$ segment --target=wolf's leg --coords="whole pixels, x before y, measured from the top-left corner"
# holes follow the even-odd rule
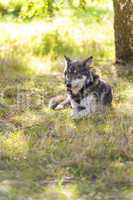
[[[70,100],[68,96],[65,100],[56,106],[55,110],[59,110],[64,108],[66,106],[70,104]]]
[[[73,109],[72,113],[71,114],[72,119],[79,119],[87,115],[88,114],[88,110],[86,110],[85,106],[79,104],[72,99],[71,100],[71,105]]]
[[[74,119],[76,119],[78,115],[79,111],[80,104],[79,104],[70,97],[70,101],[72,109],[73,109],[71,113],[71,117]]]
[[[72,118],[77,119],[79,119],[85,117],[90,114],[95,112],[94,111],[94,109],[93,111],[91,107],[91,110],[87,108],[86,108],[82,110],[75,113],[74,112],[74,117]]]
[[[80,105],[78,106],[85,108],[83,109],[79,109],[81,110],[78,109],[79,110],[75,113],[74,117],[75,119],[79,119],[88,115],[95,112],[96,110],[96,98],[92,95],[91,95],[87,97],[82,100]]]
[[[50,109],[61,109],[65,107],[66,105],[70,104],[68,97],[67,98],[65,94],[65,96],[61,95],[54,97],[50,99],[48,106]]]

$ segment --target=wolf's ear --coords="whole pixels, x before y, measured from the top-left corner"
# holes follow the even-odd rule
[[[69,69],[69,67],[71,63],[71,59],[66,56],[64,56],[65,60],[65,71],[68,67]]]
[[[69,57],[65,56],[64,57],[67,63],[70,63],[71,61],[71,59]]]
[[[84,66],[89,67],[91,66],[89,65],[91,65],[93,61],[93,57],[91,56],[89,57],[83,61]]]

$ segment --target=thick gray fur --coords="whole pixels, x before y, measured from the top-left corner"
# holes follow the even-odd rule
[[[72,112],[72,116],[74,119],[78,119],[83,117],[91,113],[92,113],[96,112],[99,107],[108,106],[106,105],[111,105],[113,96],[112,93],[112,89],[110,85],[103,80],[95,73],[91,67],[90,68],[93,59],[94,58],[90,57],[82,61],[80,60],[72,60],[69,58],[65,56],[66,64],[64,72],[64,78],[67,90],[67,97],[64,101],[60,103],[52,104],[52,99],[50,102],[49,107],[55,109],[63,109],[66,105],[70,104],[73,110]]]

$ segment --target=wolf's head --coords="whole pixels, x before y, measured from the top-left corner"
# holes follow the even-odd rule
[[[82,60],[73,60],[65,56],[66,64],[64,73],[65,77],[65,83],[68,89],[72,89],[70,90],[74,93],[72,94],[76,94],[78,93],[80,89],[82,89],[85,84],[86,81],[91,82],[89,83],[93,82],[93,77],[90,68],[91,64],[93,60],[93,58],[92,56],[86,59],[81,61]]]

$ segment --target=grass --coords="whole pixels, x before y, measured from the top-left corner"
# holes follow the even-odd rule
[[[90,8],[84,13],[83,9],[80,13],[75,10],[69,10],[64,14],[63,12],[47,21],[33,21],[29,23],[18,23],[6,21],[0,23],[0,86],[1,90],[0,97],[0,101],[5,107],[0,106],[0,199],[3,200],[46,200],[64,200],[68,199],[77,200],[104,200],[132,199],[133,178],[132,177],[133,169],[132,165],[133,161],[132,134],[133,130],[132,117],[133,102],[132,97],[133,89],[131,65],[123,66],[114,65],[114,51],[112,17],[112,12],[108,7],[107,3],[100,4],[92,3]],[[81,120],[73,121],[70,116],[70,108],[60,111],[52,111],[48,109],[48,103],[50,98],[59,94],[65,94],[65,90],[63,78],[64,54],[68,55],[75,58],[82,58],[90,55],[94,55],[94,67],[99,75],[112,85],[114,94],[113,106],[104,113],[96,115],[96,114]],[[90,13],[88,20],[86,13]]]

